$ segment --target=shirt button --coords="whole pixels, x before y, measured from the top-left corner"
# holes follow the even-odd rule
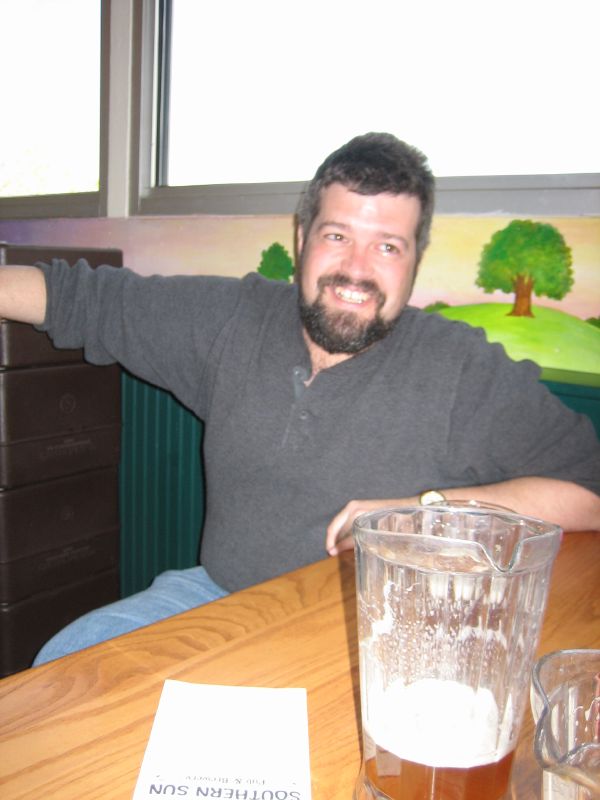
[[[307,411],[301,411],[299,415],[300,419],[304,421],[308,419],[308,415],[309,416]]]

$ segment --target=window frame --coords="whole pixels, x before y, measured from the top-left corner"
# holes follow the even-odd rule
[[[161,170],[161,159],[156,150],[158,130],[162,126],[156,111],[155,84],[160,80],[155,62],[157,11],[162,0],[137,0],[134,9],[132,151],[138,157],[133,159],[130,201],[130,213],[136,215],[229,214],[287,214],[295,212],[306,182],[292,182],[168,187],[156,185],[156,176]]]

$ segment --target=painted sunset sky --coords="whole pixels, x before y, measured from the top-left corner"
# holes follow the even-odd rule
[[[149,217],[0,221],[0,239],[15,244],[99,247],[111,247],[123,249],[125,265],[142,274],[213,274],[240,276],[257,268],[263,251],[276,240],[293,253],[293,220],[291,216],[218,217],[220,216]],[[434,218],[431,243],[420,267],[411,303],[421,307],[437,301],[455,305],[489,302],[512,302],[512,296],[497,292],[488,295],[475,285],[481,251],[493,233],[505,227],[512,220],[511,216],[489,215],[471,216],[439,215]],[[536,221],[547,222],[558,228],[572,252],[574,281],[573,289],[560,301],[534,297],[534,304],[556,308],[583,319],[600,316],[600,217],[529,217]]]

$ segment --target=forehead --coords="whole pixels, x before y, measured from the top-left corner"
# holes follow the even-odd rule
[[[397,231],[403,235],[415,235],[421,212],[420,200],[413,195],[403,194],[396,195],[385,193],[370,195],[361,194],[335,182],[321,191],[319,209],[313,228],[329,223],[377,229],[381,228],[393,232]]]

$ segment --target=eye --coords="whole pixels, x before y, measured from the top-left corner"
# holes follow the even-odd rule
[[[325,233],[325,238],[330,241],[334,241],[339,242],[343,241],[345,237],[341,233],[337,232],[330,232],[326,234]]]
[[[401,251],[400,251],[399,247],[395,245],[388,242],[384,242],[379,245],[379,249],[383,254],[388,255],[399,255]]]

